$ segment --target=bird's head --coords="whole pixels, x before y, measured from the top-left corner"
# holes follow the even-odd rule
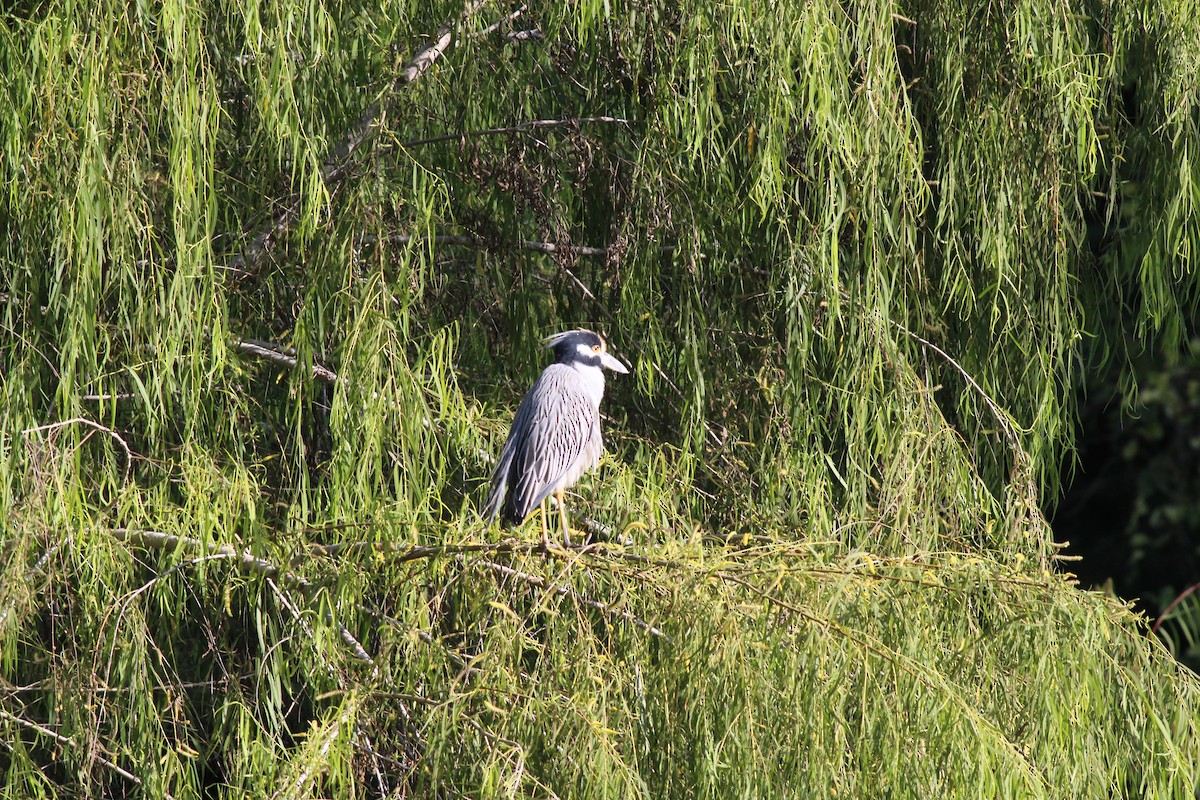
[[[606,368],[619,373],[628,373],[628,369],[607,351],[607,347],[603,338],[594,332],[583,329],[577,329],[556,334],[546,338],[543,343],[545,347],[553,349],[558,363],[592,366],[599,368]]]

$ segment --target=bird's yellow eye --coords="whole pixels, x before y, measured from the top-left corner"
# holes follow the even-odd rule
[[[600,352],[602,349],[602,345],[598,344],[597,344],[593,346],[593,350],[596,352]]]

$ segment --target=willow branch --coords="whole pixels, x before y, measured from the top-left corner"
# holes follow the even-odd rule
[[[426,45],[422,47],[400,71],[385,94],[366,108],[341,142],[328,153],[322,167],[322,178],[327,187],[334,188],[348,175],[352,157],[361,147],[376,136],[383,123],[385,99],[421,77],[446,52],[453,42],[455,27],[485,5],[488,0],[471,0],[457,18],[446,23]],[[297,193],[290,196],[283,202],[282,207],[256,234],[245,252],[237,254],[225,265],[226,269],[240,276],[247,276],[255,273],[263,257],[273,248],[277,241],[288,234],[299,215],[302,197]]]
[[[384,239],[400,245],[432,243],[436,245],[481,247],[497,249],[523,249],[549,255],[558,254],[568,254],[584,257],[606,257],[610,252],[611,248],[538,241],[525,241],[513,242],[491,241],[482,237],[467,235],[437,235],[433,236],[398,234]],[[371,244],[378,241],[378,237],[367,235],[360,239],[361,244]],[[664,253],[672,252],[677,248],[673,245],[663,245],[658,248],[658,252]]]
[[[314,589],[314,585],[306,579],[283,571],[273,563],[254,555],[248,551],[239,551],[231,546],[212,543],[204,543],[197,539],[155,531],[123,528],[115,528],[108,531],[117,539],[124,542],[162,550],[169,550],[184,546],[194,550],[206,551],[210,555],[235,558],[241,567],[257,574],[267,577],[277,577],[293,585],[306,589]]]
[[[673,642],[672,638],[663,631],[629,612],[614,608],[610,605],[584,596],[565,586],[555,587],[544,577],[523,572],[501,564],[481,559],[474,559],[470,561],[463,561],[465,566],[480,565],[499,575],[516,579],[538,588],[545,589],[559,596],[567,597],[578,603],[595,609],[609,616],[625,620],[645,630],[652,635]]]
[[[299,364],[298,360],[291,351],[273,343],[250,339],[233,338],[232,343],[234,348],[240,352],[289,368],[294,368]],[[327,383],[334,383],[337,379],[337,374],[324,366],[314,363],[312,367],[311,377]]]
[[[274,563],[258,557],[247,551],[239,551],[228,545],[220,545],[213,543],[204,543],[197,539],[152,531],[119,528],[109,530],[113,536],[121,541],[164,550],[185,546],[195,550],[207,551],[207,557],[187,563],[192,564],[205,560],[228,558],[236,559],[241,567],[269,579],[275,578],[290,587],[311,593],[317,588],[314,583],[293,573],[282,570]],[[338,628],[339,636],[356,658],[369,663],[374,661],[349,630],[327,614],[326,620]],[[167,576],[177,569],[179,565],[136,591],[135,595],[146,589],[156,581]]]
[[[55,431],[69,425],[78,424],[84,425],[106,434],[116,441],[124,452],[126,457],[125,472],[125,481],[129,480],[133,458],[131,450],[123,438],[112,429],[100,424],[82,417],[77,417],[65,421],[29,428],[22,431],[22,436],[27,436],[33,433],[48,431]]]
[[[74,740],[45,727],[21,718],[0,708],[0,717],[20,726],[51,739],[63,746],[74,748],[78,747]],[[96,753],[93,747],[89,755],[102,765],[128,781],[140,787],[144,785],[142,779],[112,761]],[[164,793],[164,797],[173,800],[171,795]]]
[[[527,5],[522,4],[519,8],[492,24],[482,29],[469,34],[470,38],[478,38],[486,36],[496,31],[515,20],[528,10]]]
[[[453,141],[464,141],[468,139],[530,132],[534,130],[561,127],[576,127],[588,124],[631,124],[628,119],[605,116],[591,116],[578,118],[533,120],[510,126],[447,134],[408,141],[399,146],[406,148],[412,148],[430,144]]]
[[[944,350],[893,320],[892,324],[903,333],[915,341],[939,355],[957,371],[982,399],[994,416],[1017,453],[1022,453],[1017,432],[1011,421],[1005,413],[991,397],[975,380],[966,369],[962,366]]]
[[[1195,583],[1176,596],[1161,615],[1159,615],[1153,625],[1150,629],[1149,634],[1154,635],[1178,605],[1195,592],[1200,591],[1200,583]]]

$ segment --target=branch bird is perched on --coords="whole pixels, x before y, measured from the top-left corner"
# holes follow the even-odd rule
[[[627,374],[627,368],[607,352],[604,340],[595,332],[579,329],[556,334],[546,339],[543,345],[554,350],[556,361],[545,369],[521,401],[492,477],[485,508],[489,527],[499,514],[505,523],[520,524],[553,493],[557,497],[565,542],[570,542],[563,493],[585,472],[597,465],[603,450],[599,409],[605,386],[604,368]],[[548,531],[544,512],[542,546],[549,548]]]

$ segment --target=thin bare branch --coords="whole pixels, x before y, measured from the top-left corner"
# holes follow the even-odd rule
[[[585,257],[606,257],[609,253],[611,248],[537,241],[524,241],[513,243],[493,242],[480,237],[465,235],[440,235],[430,236],[399,234],[385,238],[389,241],[402,245],[413,243],[420,245],[431,242],[436,245],[484,247],[496,249],[512,248],[529,250],[547,255],[564,253]],[[379,239],[372,235],[365,235],[359,241],[363,244],[372,244]],[[658,247],[660,253],[673,252],[676,248],[672,244]]]
[[[989,408],[1017,453],[1022,452],[1018,435],[1015,427],[1008,416],[982,387],[975,380],[965,368],[941,348],[908,329],[899,323],[892,320],[892,325],[910,338],[939,355],[956,370],[977,393]]]
[[[124,473],[124,480],[129,481],[133,460],[132,452],[124,439],[112,429],[100,424],[82,417],[76,417],[71,419],[60,422],[43,425],[22,430],[22,436],[28,436],[33,433],[50,431],[54,431],[73,424],[79,424],[87,426],[104,433],[116,440],[126,455],[126,461]]]
[[[122,541],[165,550],[182,546],[197,550],[208,550],[208,556],[175,567],[134,592],[130,599],[179,568],[206,560],[221,558],[236,558],[242,567],[270,579],[275,578],[287,585],[310,593],[317,588],[312,582],[294,573],[282,570],[275,564],[245,551],[239,551],[228,545],[206,544],[197,539],[152,531],[117,528],[110,531],[112,535]],[[327,614],[326,621],[337,627],[340,637],[356,658],[368,663],[374,663],[372,658],[350,631]]]
[[[60,745],[74,749],[78,746],[73,740],[41,725],[23,719],[0,708],[0,717],[20,726],[52,739]],[[89,756],[121,777],[140,787],[144,785],[142,779],[103,756],[96,753],[93,747]],[[171,795],[163,793],[168,800],[173,800]]]
[[[522,4],[519,8],[490,25],[478,31],[469,34],[469,38],[480,38],[488,35],[496,31],[515,20],[528,10],[527,5]]]
[[[298,359],[294,354],[294,350],[271,343],[258,340],[235,338],[232,342],[234,348],[240,352],[289,368],[294,368],[299,364]],[[314,363],[312,367],[311,377],[327,383],[334,383],[337,379],[337,374],[324,366]]]
[[[1195,592],[1200,591],[1200,583],[1195,583],[1187,588],[1173,599],[1166,609],[1155,621],[1149,631],[1149,635],[1154,635],[1178,605]]]
[[[333,618],[331,612],[326,612],[326,622],[338,628],[339,635],[343,642],[357,659],[374,665],[374,660],[347,628]],[[310,640],[316,641],[315,635],[310,627],[301,614],[299,608],[286,592],[278,586],[273,579],[267,577],[266,582],[275,593],[282,605],[289,610],[295,620]],[[336,678],[336,671],[333,666],[322,658],[328,672],[331,676]]]
[[[428,43],[424,45],[400,71],[385,94],[366,108],[341,142],[328,153],[322,168],[322,177],[327,187],[334,188],[348,174],[352,156],[378,133],[383,121],[385,100],[423,75],[443,55],[453,42],[455,28],[486,4],[489,0],[472,0],[456,18],[445,24]],[[223,267],[241,278],[255,273],[262,259],[278,241],[289,233],[299,215],[302,198],[296,193],[281,202],[281,209],[260,229],[244,252],[236,255]]]
[[[26,573],[24,580],[27,581],[43,569],[61,545],[61,542],[57,542],[47,548],[34,564]],[[15,602],[0,612],[0,628],[5,623],[9,615],[15,607]]]
[[[310,590],[316,588],[311,582],[300,576],[285,572],[273,563],[254,555],[248,551],[239,551],[231,546],[212,543],[204,543],[197,539],[155,531],[123,528],[113,528],[108,532],[122,542],[163,550],[175,549],[181,546],[196,550],[205,551],[213,555],[234,556],[243,568],[266,577],[277,577],[291,585]]]

